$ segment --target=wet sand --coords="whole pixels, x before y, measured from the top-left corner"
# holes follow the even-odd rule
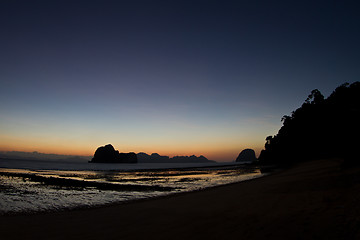
[[[360,168],[342,169],[340,160],[319,160],[300,164],[292,168],[259,179],[208,189],[201,191],[170,196],[162,198],[139,201],[99,208],[91,209],[29,215],[7,216],[0,216],[0,239],[360,239]]]

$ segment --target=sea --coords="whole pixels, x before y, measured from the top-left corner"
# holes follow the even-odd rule
[[[199,190],[203,189],[257,178],[264,175],[258,168],[248,164],[241,164],[233,162],[223,163],[148,163],[126,164],[113,164],[78,162],[55,160],[34,160],[0,159],[0,215],[57,211],[61,211],[69,209],[88,208],[168,195]]]

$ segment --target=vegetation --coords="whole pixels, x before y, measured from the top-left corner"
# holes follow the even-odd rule
[[[346,83],[338,87],[326,100],[319,90],[315,89],[311,93],[300,108],[292,112],[291,116],[285,116],[281,119],[283,125],[275,136],[268,136],[266,139],[265,150],[262,151],[259,157],[260,164],[279,164],[286,165],[307,159],[336,157],[339,158],[344,158],[346,163],[352,165],[358,163],[357,159],[359,158],[356,151],[358,145],[360,114],[360,82],[356,82],[350,85]]]

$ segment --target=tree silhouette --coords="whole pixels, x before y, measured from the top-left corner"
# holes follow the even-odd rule
[[[319,104],[323,102],[324,101],[324,97],[318,89],[316,89],[311,92],[311,93],[305,101],[305,103],[310,104]]]
[[[352,164],[356,163],[356,149],[358,145],[360,114],[360,83],[356,82],[351,85],[347,83],[339,86],[326,100],[318,89],[313,90],[301,107],[292,112],[291,116],[284,115],[281,120],[283,125],[275,136],[269,136],[266,138],[265,149],[261,153],[259,157],[260,162],[266,164],[289,164],[306,159],[329,157],[337,157],[344,158],[348,164]]]

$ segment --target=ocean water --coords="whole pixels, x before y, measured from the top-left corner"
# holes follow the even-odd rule
[[[193,191],[215,186],[257,178],[263,176],[259,169],[233,163],[179,164],[98,164],[51,161],[17,160],[0,159],[0,214],[6,214],[26,212],[51,211],[79,208],[85,208],[166,195],[183,192]]]

